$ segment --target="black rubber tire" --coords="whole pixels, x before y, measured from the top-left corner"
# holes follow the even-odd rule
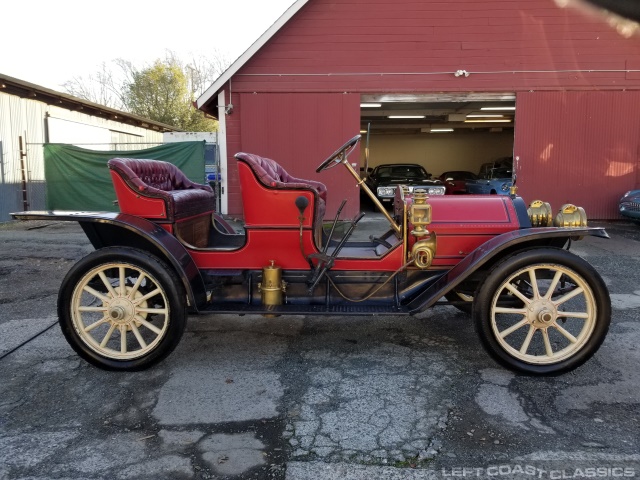
[[[520,373],[531,375],[544,375],[549,376],[561,374],[577,368],[594,355],[606,337],[611,317],[611,304],[608,290],[603,280],[595,269],[583,259],[565,250],[553,248],[536,248],[512,255],[494,267],[476,291],[473,304],[473,320],[482,345],[492,358],[505,367]],[[491,311],[493,299],[501,285],[512,275],[520,269],[539,264],[563,266],[582,278],[592,292],[595,303],[595,325],[584,345],[569,357],[554,363],[541,365],[527,362],[510,354],[497,340],[491,324]]]
[[[445,298],[450,302],[456,302],[465,301],[465,304],[450,305],[462,312],[466,314],[472,314],[473,305],[473,301],[467,301],[463,298],[459,296],[458,292],[452,291],[445,294]]]
[[[175,272],[161,260],[150,254],[137,249],[126,247],[108,247],[93,252],[80,260],[72,267],[63,280],[58,297],[58,308],[59,323],[66,340],[82,359],[102,369],[116,371],[137,371],[146,369],[160,362],[172,352],[179,342],[185,329],[187,316],[186,297],[183,285]],[[100,354],[83,340],[77,331],[72,318],[73,296],[76,287],[92,269],[115,262],[130,265],[151,275],[158,287],[162,289],[168,304],[168,325],[164,334],[155,347],[147,353],[137,358],[124,360],[111,358]]]

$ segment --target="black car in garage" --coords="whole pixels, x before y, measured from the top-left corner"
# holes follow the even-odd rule
[[[395,191],[398,185],[406,185],[411,193],[416,188],[424,189],[428,195],[445,195],[445,185],[439,180],[432,180],[431,175],[419,164],[406,164],[383,164],[376,167],[367,176],[366,183],[380,201],[384,203],[391,203],[395,195]]]

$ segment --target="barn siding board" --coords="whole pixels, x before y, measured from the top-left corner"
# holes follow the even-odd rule
[[[339,43],[345,39],[371,40],[380,43],[407,41],[416,41],[423,42],[430,38],[443,42],[450,41],[511,41],[516,36],[523,41],[529,40],[534,41],[539,37],[538,32],[522,32],[517,28],[506,27],[489,30],[485,27],[467,27],[463,29],[438,26],[427,27],[416,22],[416,26],[396,26],[376,27],[374,33],[371,27],[359,29],[350,29],[347,35],[330,37],[334,43]],[[617,42],[619,35],[614,31],[573,30],[562,27],[563,28],[545,28],[547,40],[591,40],[601,42],[610,41]],[[296,35],[298,43],[310,43],[317,42],[317,38],[326,34],[326,27],[299,27],[291,30],[283,39]],[[398,34],[398,28],[402,29],[402,35]]]
[[[618,219],[617,202],[624,192],[636,187],[640,157],[640,118],[637,114],[637,108],[640,103],[640,91],[627,92],[522,92],[517,95],[516,127],[514,154],[519,158],[516,169],[520,193],[527,203],[537,198],[550,202],[555,212],[562,204],[571,203],[583,206],[590,218],[607,219]]]
[[[227,102],[234,105],[234,113],[226,116],[227,144],[228,165],[227,166],[227,182],[228,214],[242,216],[242,205],[239,181],[239,176],[235,158],[233,156],[238,152],[243,151],[242,144],[242,134],[240,126],[241,122],[242,104],[242,95],[233,94],[227,89],[225,92],[225,98],[228,98]]]
[[[468,88],[465,79],[447,79],[435,80],[431,78],[391,76],[385,81],[396,86],[394,93],[415,92],[466,92],[471,91],[494,92],[530,90],[559,89],[620,89],[615,85],[626,81],[623,73],[615,76],[602,78],[594,74],[573,74],[565,73],[561,78],[555,77],[553,81],[546,81],[544,87],[539,86],[540,81],[536,74],[530,73],[526,77],[516,78],[507,78],[497,75],[477,75],[482,78],[474,81],[474,88]],[[360,78],[358,82],[359,86],[356,90],[344,90],[344,80],[339,78],[322,79],[309,77],[302,78],[296,77],[282,77],[278,79],[257,79],[253,82],[248,82],[243,85],[251,91],[291,92],[356,91],[362,93],[377,93],[391,91],[380,87],[379,80],[375,79]]]
[[[568,57],[559,59],[553,64],[548,63],[548,59],[541,57],[526,58],[514,56],[509,63],[511,67],[536,71],[545,70],[577,70],[574,58]],[[267,74],[271,68],[278,68],[282,70],[286,68],[317,66],[317,62],[293,54],[291,58],[275,58],[268,61],[262,60],[254,65],[255,69],[264,69]],[[610,56],[606,57],[602,56],[591,65],[594,70],[618,70],[617,74],[625,76],[625,70],[630,69],[640,70],[636,68],[629,67],[625,57]],[[388,72],[392,67],[399,67],[419,69],[424,65],[425,58],[402,56],[388,61],[385,66]],[[337,57],[334,67],[347,66],[351,69],[358,66],[376,68],[370,59],[360,57],[354,58],[347,55]],[[484,56],[479,56],[465,66],[473,71],[482,71],[488,66]],[[450,70],[459,66],[459,61],[454,58],[440,60],[443,66],[448,66]],[[640,73],[626,73],[626,79],[632,79],[631,75],[640,76]],[[590,73],[595,76],[598,73]],[[543,75],[548,76],[545,72]]]

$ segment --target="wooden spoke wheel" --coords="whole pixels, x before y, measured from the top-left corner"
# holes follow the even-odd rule
[[[593,355],[603,341],[609,326],[611,313],[609,294],[603,281],[594,269],[582,259],[566,251],[557,249],[534,249],[511,257],[495,267],[479,290],[473,308],[474,320],[483,345],[493,357],[508,368],[530,374],[557,374],[576,368]]]
[[[175,348],[183,333],[186,319],[185,297],[180,281],[169,267],[152,255],[130,248],[107,248],[94,252],[78,262],[71,270],[63,282],[59,297],[58,307],[61,328],[66,338],[79,355],[100,368],[112,370],[139,370],[147,368],[163,359]]]

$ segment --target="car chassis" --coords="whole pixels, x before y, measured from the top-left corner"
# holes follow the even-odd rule
[[[589,263],[568,251],[572,241],[588,235],[609,238],[603,228],[589,228],[578,207],[564,206],[553,225],[548,204],[538,203],[529,209],[514,190],[510,196],[444,196],[430,199],[425,192],[397,189],[392,213],[387,212],[347,160],[361,138],[358,134],[321,163],[316,172],[343,165],[385,216],[391,228],[366,242],[349,240],[364,212],[354,218],[340,239],[334,238],[343,202],[330,228],[322,228],[327,189],[319,182],[291,177],[275,161],[249,154],[237,154],[245,220],[244,233],[237,233],[213,209],[206,187],[185,181],[164,189],[150,184],[168,164],[149,160],[113,159],[109,164],[121,212],[14,212],[16,219],[52,219],[78,222],[96,250],[74,265],[63,280],[58,297],[58,315],[63,334],[77,353],[90,363],[108,370],[141,370],[154,365],[171,353],[182,337],[188,313],[261,314],[271,318],[281,315],[412,315],[445,302],[471,314],[482,345],[494,359],[507,368],[533,375],[555,375],[578,367],[594,354],[606,337],[611,315],[609,292],[603,280]],[[130,171],[141,166],[154,175]]]

